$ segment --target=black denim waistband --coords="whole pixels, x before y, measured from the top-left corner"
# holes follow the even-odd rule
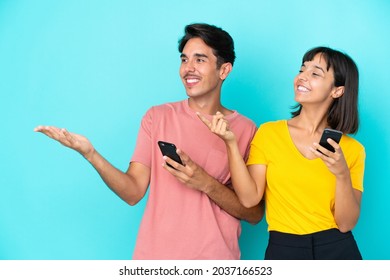
[[[313,246],[318,246],[336,242],[353,236],[351,231],[344,233],[340,232],[339,230],[334,228],[335,229],[331,229],[313,233],[301,235],[285,233],[274,231],[270,231],[269,234],[270,234],[269,239],[271,243],[287,246],[300,247],[307,247],[309,248]]]

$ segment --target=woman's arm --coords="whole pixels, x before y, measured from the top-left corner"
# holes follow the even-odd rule
[[[343,232],[347,232],[353,229],[357,223],[360,215],[360,209],[362,194],[360,191],[353,188],[351,178],[350,172],[340,145],[331,139],[327,141],[334,147],[335,151],[334,153],[328,150],[316,143],[313,144],[312,152],[317,156],[322,159],[330,171],[334,174],[336,178],[335,201],[334,217],[340,231]],[[317,151],[318,148],[321,152]]]
[[[233,132],[229,130],[228,122],[221,113],[217,112],[213,117],[211,122],[203,116],[199,114],[198,115],[201,120],[210,130],[212,132],[221,138],[226,144],[230,170],[231,174],[232,184],[240,202],[246,207],[252,207],[260,203],[263,197],[265,186],[265,166],[259,165],[254,165],[249,167],[249,171],[240,153],[237,141]]]

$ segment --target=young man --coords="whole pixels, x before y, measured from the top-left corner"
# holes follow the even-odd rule
[[[188,98],[182,101],[155,106],[149,109],[143,118],[138,136],[136,147],[128,169],[125,173],[115,168],[99,154],[85,137],[55,127],[39,126],[35,130],[42,133],[79,152],[92,164],[107,185],[120,197],[130,205],[134,205],[143,198],[149,185],[149,197],[139,231],[133,259],[240,259],[240,253],[238,241],[241,231],[240,218],[254,224],[259,222],[263,215],[263,207],[257,206],[249,209],[242,206],[229,185],[230,176],[226,148],[223,141],[215,135],[211,134],[197,116],[197,112],[210,117],[217,112],[221,112],[229,119],[230,128],[237,136],[242,157],[246,158],[256,127],[252,121],[237,113],[222,106],[221,101],[221,89],[223,82],[231,72],[235,57],[233,40],[227,32],[215,26],[204,24],[192,24],[185,27],[185,34],[178,44],[181,57],[180,76],[185,87]],[[161,155],[157,141],[164,141],[176,144],[183,165]]]

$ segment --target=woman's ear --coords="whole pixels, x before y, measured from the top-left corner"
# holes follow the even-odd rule
[[[340,98],[344,93],[345,88],[344,86],[340,86],[334,89],[336,90],[333,91],[331,96],[334,98]]]

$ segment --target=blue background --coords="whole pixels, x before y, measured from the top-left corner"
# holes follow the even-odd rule
[[[354,233],[365,259],[390,259],[389,186],[389,121],[390,2],[377,0],[283,1],[279,0],[167,1],[120,1],[116,0],[84,1],[79,0],[59,1],[0,0],[0,119],[1,123],[0,170],[0,259],[54,259],[58,260],[75,259],[130,259],[146,200],[133,207],[127,205],[108,189],[93,168],[80,155],[41,135],[33,132],[34,127],[41,124],[59,126],[87,136],[101,153],[119,169],[126,170],[133,151],[140,121],[146,110],[153,105],[186,98],[178,73],[180,60],[176,45],[187,23],[206,22],[220,26],[227,30],[235,40],[237,57],[235,68],[223,86],[223,101],[227,107],[236,109],[259,124],[266,121],[289,118],[290,106],[294,105],[293,96],[293,78],[299,70],[302,54],[311,47],[323,45],[346,51],[358,64],[360,71],[360,106],[361,128],[355,137],[365,145],[367,154],[364,192],[360,219]],[[240,240],[243,259],[262,259],[267,239],[266,224],[264,220],[254,227],[243,221],[243,232]]]

